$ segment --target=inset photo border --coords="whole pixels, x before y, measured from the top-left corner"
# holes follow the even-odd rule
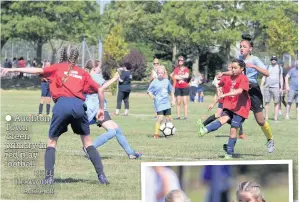
[[[240,199],[251,197],[253,192],[259,197],[260,201],[264,200],[274,202],[294,202],[293,177],[293,169],[292,160],[255,160],[253,161],[207,161],[185,162],[145,162],[141,163],[142,202],[171,202],[175,201],[184,202],[227,202],[234,202]]]

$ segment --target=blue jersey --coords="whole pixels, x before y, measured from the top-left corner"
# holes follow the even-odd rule
[[[258,80],[257,80],[259,72],[256,69],[248,67],[247,66],[246,64],[246,76],[248,77],[249,83],[252,83],[257,84],[258,82]],[[266,69],[268,68],[264,65],[264,64],[259,58],[255,56],[251,56],[249,59],[245,60],[245,59],[242,55],[238,58],[244,60],[245,63],[248,64],[246,63],[251,63],[261,68]]]
[[[90,94],[86,95],[86,97],[85,104],[87,105],[87,109],[86,114],[87,112],[88,120],[89,122],[94,119],[99,109],[99,103],[98,94],[96,93],[94,94]],[[102,75],[100,74],[91,74],[92,79],[100,85],[102,86],[105,82],[105,81]],[[107,111],[107,102],[105,98],[104,105],[104,111]]]
[[[154,105],[156,112],[162,111],[167,109],[171,108],[169,97],[169,93],[172,92],[172,86],[169,80],[167,79],[158,80],[160,79],[154,79],[151,83],[147,91],[148,92],[152,93],[155,97],[154,101]]]

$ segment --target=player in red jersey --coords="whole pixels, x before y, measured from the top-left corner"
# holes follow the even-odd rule
[[[99,153],[93,145],[90,135],[90,131],[88,119],[85,112],[86,108],[84,104],[85,97],[84,92],[85,89],[89,89],[99,93],[100,107],[97,113],[97,119],[102,120],[104,119],[104,95],[99,86],[86,71],[75,65],[79,55],[78,48],[73,48],[70,52],[70,56],[67,61],[67,50],[65,47],[62,53],[63,59],[62,63],[56,64],[46,68],[18,68],[4,69],[4,74],[8,72],[19,72],[35,74],[40,74],[43,76],[48,78],[50,82],[50,91],[55,104],[52,111],[53,113],[49,133],[49,137],[45,157],[45,170],[46,176],[44,182],[46,184],[54,184],[54,170],[56,146],[59,136],[66,131],[69,124],[70,124],[74,133],[80,135],[83,144],[97,173],[99,182],[101,184],[110,184],[103,171],[103,167]]]
[[[221,127],[224,124],[228,122],[231,124],[230,135],[227,146],[225,158],[228,159],[232,157],[234,150],[234,146],[236,142],[237,138],[237,131],[241,126],[245,119],[247,119],[249,115],[251,103],[250,98],[248,93],[249,87],[249,82],[247,77],[242,73],[245,69],[246,65],[243,60],[237,59],[233,60],[231,65],[233,74],[232,76],[227,76],[222,78],[218,85],[224,89],[229,89],[229,92],[220,94],[219,99],[223,98],[223,112],[221,116],[218,120],[211,123],[204,127],[202,124],[199,135],[202,136]]]

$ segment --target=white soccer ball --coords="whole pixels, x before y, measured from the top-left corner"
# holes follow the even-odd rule
[[[160,129],[160,130],[165,137],[171,136],[175,134],[176,129],[174,125],[170,122],[165,122],[161,124]]]

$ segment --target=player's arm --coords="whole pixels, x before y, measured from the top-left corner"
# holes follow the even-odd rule
[[[229,96],[235,96],[241,94],[243,94],[241,93],[245,90],[242,88],[237,88],[239,89],[235,89],[235,90],[228,93],[223,94],[219,96],[219,98],[223,98]]]
[[[102,87],[101,86],[101,90],[105,91],[104,90],[106,89],[112,84],[120,78],[120,74],[117,72],[116,72],[113,78],[104,83]]]
[[[22,73],[37,74],[42,74],[44,73],[44,69],[40,68],[3,68],[2,71],[3,74],[5,74],[9,72],[18,72]]]
[[[247,63],[246,65],[247,67],[256,69],[257,71],[267,77],[269,76],[269,72],[263,62],[258,58],[257,57],[255,61],[256,65],[251,63]]]
[[[147,93],[150,97],[150,98],[154,100],[155,98],[154,94],[155,90],[155,80],[152,82],[151,83],[147,91]]]
[[[214,108],[214,106],[220,101],[216,98],[219,97],[215,94],[213,101],[213,103],[208,106],[208,110],[210,110]]]
[[[228,71],[224,72],[220,72],[215,76],[219,79],[221,79],[222,76],[232,76],[233,74],[233,72],[231,71]]]

